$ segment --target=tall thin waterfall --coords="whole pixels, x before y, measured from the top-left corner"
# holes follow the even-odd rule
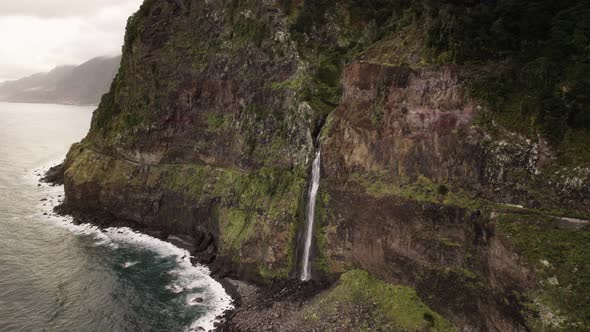
[[[309,191],[309,199],[307,207],[307,226],[305,236],[305,245],[303,257],[303,262],[301,274],[301,281],[307,281],[311,279],[311,272],[310,259],[315,213],[316,200],[320,182],[320,173],[321,151],[319,147],[312,166],[312,179]]]

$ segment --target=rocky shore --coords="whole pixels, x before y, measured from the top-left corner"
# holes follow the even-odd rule
[[[72,217],[75,224],[91,224],[104,229],[112,227],[126,227],[170,243],[191,253],[193,264],[205,264],[211,269],[213,278],[221,284],[234,301],[234,309],[226,312],[223,317],[218,317],[217,331],[221,332],[274,331],[311,331],[317,328],[309,324],[302,326],[301,311],[305,304],[328,287],[327,283],[317,282],[302,282],[296,279],[286,280],[278,280],[262,285],[236,279],[227,268],[215,261],[211,254],[198,250],[197,240],[181,234],[172,234],[163,229],[117,218],[108,213],[85,213],[72,209],[62,202],[53,209],[57,215]],[[36,174],[41,177],[40,182],[55,186],[63,185],[63,163],[50,168],[44,175]],[[358,315],[363,312],[359,310]]]

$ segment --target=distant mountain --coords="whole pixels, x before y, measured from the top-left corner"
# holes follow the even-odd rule
[[[93,105],[98,104],[102,95],[108,91],[110,85],[118,70],[121,59],[120,55],[115,57],[100,57],[94,58],[78,66],[60,66],[47,73],[39,73],[17,80],[0,83],[0,101],[40,103],[50,103],[84,105]]]

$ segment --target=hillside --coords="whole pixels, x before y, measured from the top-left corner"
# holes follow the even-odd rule
[[[121,58],[122,57],[100,57],[94,58],[78,66],[60,66],[47,73],[39,73],[22,79],[0,83],[0,101],[38,103],[49,103],[83,105],[94,105],[98,104],[102,95],[107,92],[110,85],[118,70]]]
[[[73,213],[104,216],[103,224],[123,222],[167,236],[176,233],[193,239],[195,260],[210,265],[219,275],[246,280],[266,289],[297,278],[301,269],[310,172],[316,151],[321,148],[321,171],[312,249],[312,280],[329,288],[317,294],[246,304],[230,318],[231,331],[265,330],[288,331],[314,330],[369,331],[466,330],[470,331],[587,330],[590,325],[589,266],[590,169],[587,76],[590,7],[583,1],[420,1],[354,0],[184,1],[146,0],[139,11],[129,19],[120,71],[95,112],[88,137],[71,148],[64,165],[66,198],[64,208]]]

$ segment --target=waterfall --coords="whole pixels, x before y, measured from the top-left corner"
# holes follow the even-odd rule
[[[319,147],[314,160],[313,160],[311,183],[309,190],[307,210],[307,226],[305,236],[305,243],[301,276],[301,281],[307,281],[311,279],[311,272],[310,259],[315,213],[316,200],[319,187],[320,177],[320,171],[321,151]]]

